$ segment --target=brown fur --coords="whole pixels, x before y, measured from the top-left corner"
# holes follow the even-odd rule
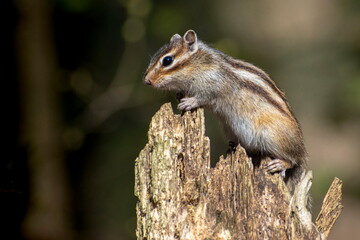
[[[226,133],[231,141],[241,144],[250,155],[258,155],[281,159],[287,174],[285,179],[292,188],[299,180],[307,161],[307,155],[300,126],[285,98],[285,94],[276,86],[274,82],[265,72],[251,64],[228,56],[220,51],[212,48],[197,39],[195,32],[189,30],[182,38],[178,35],[174,35],[169,43],[162,47],[153,57],[145,74],[145,82],[157,88],[184,92],[186,98],[178,105],[182,108],[190,109],[202,106],[210,110],[222,121]],[[167,56],[172,56],[173,62],[168,66],[162,66],[162,60]]]

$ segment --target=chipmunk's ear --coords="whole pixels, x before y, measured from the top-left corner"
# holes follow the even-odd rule
[[[171,37],[170,42],[174,42],[173,41],[181,39],[181,36],[178,34],[176,34]]]
[[[195,32],[196,31],[190,30],[188,30],[184,35],[183,37],[184,41],[188,48],[189,49],[192,51],[196,51],[198,47],[197,40],[197,36]]]

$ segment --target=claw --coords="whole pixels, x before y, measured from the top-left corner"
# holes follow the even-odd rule
[[[285,178],[285,174],[286,170],[284,170],[280,172],[280,176],[284,178]]]
[[[181,99],[179,105],[178,103],[178,108],[179,110],[188,111],[199,107],[200,106],[198,100],[194,97],[186,97]]]
[[[279,159],[273,159],[273,160],[265,165],[266,170],[270,173],[274,173],[279,172],[279,174],[283,177],[285,177],[286,170],[290,168],[291,168],[292,164],[287,161]]]

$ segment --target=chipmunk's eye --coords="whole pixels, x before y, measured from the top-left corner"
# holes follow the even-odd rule
[[[164,57],[162,61],[162,65],[165,67],[170,65],[170,63],[171,65],[173,61],[173,57],[171,56],[167,56],[165,57]]]

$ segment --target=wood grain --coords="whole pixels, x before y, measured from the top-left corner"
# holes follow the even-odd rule
[[[199,109],[179,115],[174,114],[169,103],[163,105],[159,111],[153,116],[148,134],[149,140],[144,149],[140,152],[135,164],[135,194],[138,200],[136,208],[137,216],[137,226],[136,233],[138,239],[208,239],[325,239],[341,211],[341,186],[337,185],[329,189],[335,188],[338,195],[328,194],[324,201],[324,207],[314,225],[311,221],[311,213],[307,210],[308,194],[312,179],[311,171],[304,175],[292,197],[279,174],[269,174],[264,171],[264,165],[271,159],[261,159],[255,166],[242,147],[238,146],[235,151],[230,151],[225,157],[221,157],[214,168],[210,168],[210,143],[209,138],[205,136],[204,116],[203,109]],[[337,214],[330,214],[329,209],[334,209]]]

